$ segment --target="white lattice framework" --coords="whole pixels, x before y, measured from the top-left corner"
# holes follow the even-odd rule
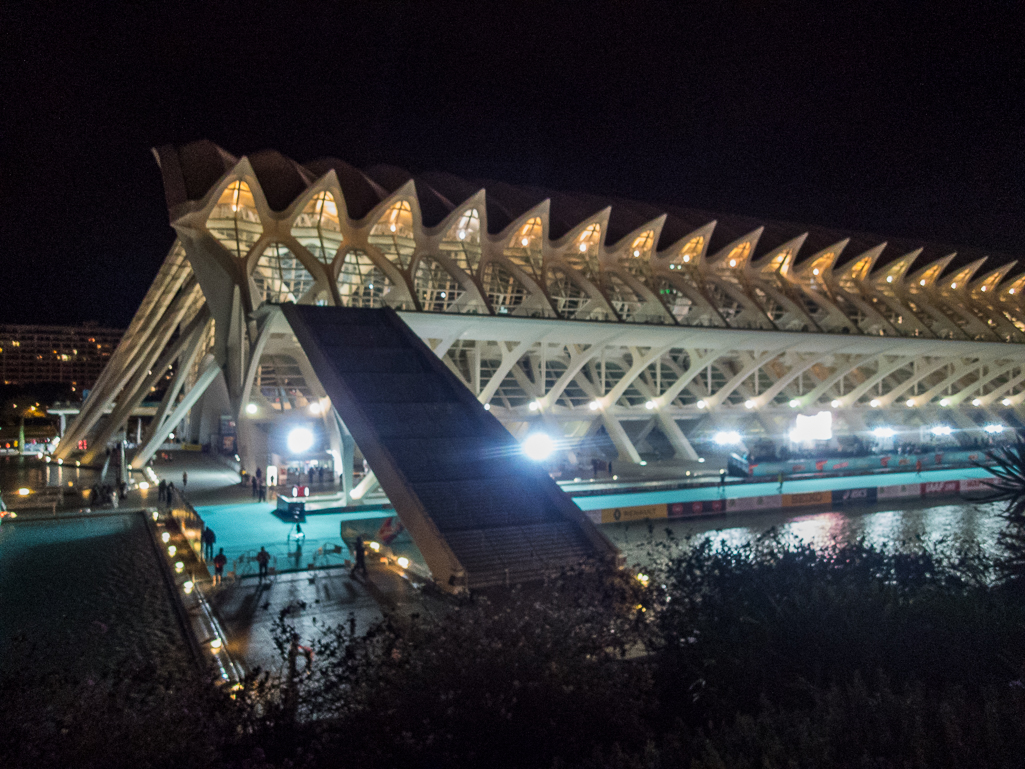
[[[952,254],[918,267],[919,248],[878,265],[885,242],[839,261],[850,241],[802,254],[807,233],[759,253],[761,226],[709,252],[717,223],[711,220],[659,250],[665,214],[608,243],[610,207],[601,208],[552,239],[549,199],[517,214],[496,233],[489,228],[486,188],[457,203],[411,178],[388,192],[366,176],[362,180],[377,198],[355,219],[335,167],[319,174],[274,154],[287,185],[273,181],[274,208],[264,187],[274,174],[216,148],[215,172],[169,149],[160,152],[172,220],[178,238],[118,348],[58,451],[66,458],[80,438],[91,438],[92,452],[102,448],[170,367],[176,372],[134,462],[140,466],[219,378],[227,389],[229,414],[238,422],[241,454],[260,453],[247,437],[247,404],[257,404],[262,419],[281,419],[325,396],[274,304],[288,301],[358,307],[393,307],[467,385],[516,434],[542,423],[583,447],[610,440],[620,458],[638,462],[655,432],[678,458],[696,458],[695,446],[718,428],[739,427],[748,434],[783,435],[797,412],[834,409],[841,431],[862,432],[877,422],[913,426],[944,418],[969,431],[1020,408],[1025,395],[1025,317],[1020,300],[1025,274],[1008,278],[1013,264],[981,272],[983,259],[949,270]],[[438,223],[425,227],[421,203],[428,192],[449,211]],[[337,445],[340,425],[326,412],[323,421]]]

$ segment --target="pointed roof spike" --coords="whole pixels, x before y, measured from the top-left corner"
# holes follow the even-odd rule
[[[712,220],[701,227],[692,231],[655,255],[657,260],[672,263],[679,260],[681,254],[694,240],[699,239],[700,249],[698,253],[693,255],[693,261],[695,265],[702,264],[706,258],[709,242],[717,224],[717,220]],[[690,261],[690,253],[687,260]]]
[[[778,246],[752,262],[751,267],[757,272],[769,274],[775,273],[788,274],[799,251],[810,233],[806,232]]]
[[[988,273],[981,278],[971,287],[973,294],[986,295],[993,295],[997,293],[997,287],[1006,275],[1017,263],[1017,261],[1013,261],[1005,265]]]
[[[766,228],[762,226],[736,239],[727,245],[708,261],[709,266],[719,268],[739,269],[747,267],[751,255],[757,246],[757,242]],[[749,246],[745,252],[736,256],[730,256],[747,243]],[[737,262],[734,264],[728,264],[727,259]]]
[[[898,259],[888,264],[881,267],[869,277],[878,286],[889,285],[901,282],[904,278],[913,261],[922,253],[923,248],[918,248],[904,255]]]
[[[969,282],[974,274],[985,261],[989,257],[982,257],[965,266],[947,278],[943,279],[945,289],[948,285],[950,290],[962,290],[967,289]]]
[[[939,258],[928,264],[910,277],[908,283],[914,286],[929,288],[935,284],[938,278],[944,271],[951,260],[956,256],[956,251],[946,256]]]
[[[840,281],[862,281],[869,275],[880,255],[887,246],[887,241],[863,252],[845,265],[835,277]]]
[[[661,216],[644,223],[622,237],[614,243],[606,243],[607,250],[618,250],[622,249],[626,252],[628,252],[635,240],[649,231],[653,233],[653,238],[649,250],[649,254],[653,252],[666,219],[666,214],[662,214]],[[632,256],[632,253],[624,253],[624,256]]]
[[[820,279],[830,279],[837,260],[850,242],[850,238],[845,238],[818,252],[803,261],[797,273],[802,280]]]

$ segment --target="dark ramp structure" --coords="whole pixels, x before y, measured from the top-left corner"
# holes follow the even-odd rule
[[[452,592],[541,579],[565,567],[589,559],[616,559],[617,551],[543,469],[523,456],[517,441],[460,382],[393,310],[286,305],[281,307],[327,394],[373,469],[381,485],[421,551],[438,584]]]

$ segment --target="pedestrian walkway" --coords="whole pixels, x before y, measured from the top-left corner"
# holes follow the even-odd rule
[[[235,660],[241,660],[249,671],[259,668],[278,672],[282,663],[274,641],[274,625],[280,616],[295,628],[303,645],[307,645],[327,629],[341,625],[360,634],[386,614],[407,617],[414,613],[437,615],[447,606],[443,599],[420,591],[396,572],[368,558],[369,576],[364,579],[351,578],[348,570],[341,569],[277,575],[264,580],[253,577],[226,582],[219,588],[203,586],[228,638],[228,650]]]

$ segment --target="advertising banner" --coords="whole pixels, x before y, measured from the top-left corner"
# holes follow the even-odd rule
[[[663,504],[648,505],[605,509],[601,510],[601,523],[627,522],[667,518],[667,506]]]
[[[819,505],[831,505],[833,500],[832,491],[815,492],[794,494],[781,494],[782,507],[795,507]]]
[[[671,503],[667,506],[668,512],[668,517],[674,519],[715,514],[726,513],[726,501],[721,499],[714,500],[706,500],[675,503]]]
[[[921,494],[920,484],[905,484],[901,485],[883,486],[877,489],[877,499],[887,499],[913,497],[919,497]]]
[[[924,483],[920,484],[922,496],[945,495],[957,494],[960,490],[960,480],[953,480],[949,481]]]
[[[867,504],[874,503],[877,499],[877,489],[874,487],[870,488],[839,490],[834,490],[831,492],[832,498],[832,503],[836,505],[853,504]]]

